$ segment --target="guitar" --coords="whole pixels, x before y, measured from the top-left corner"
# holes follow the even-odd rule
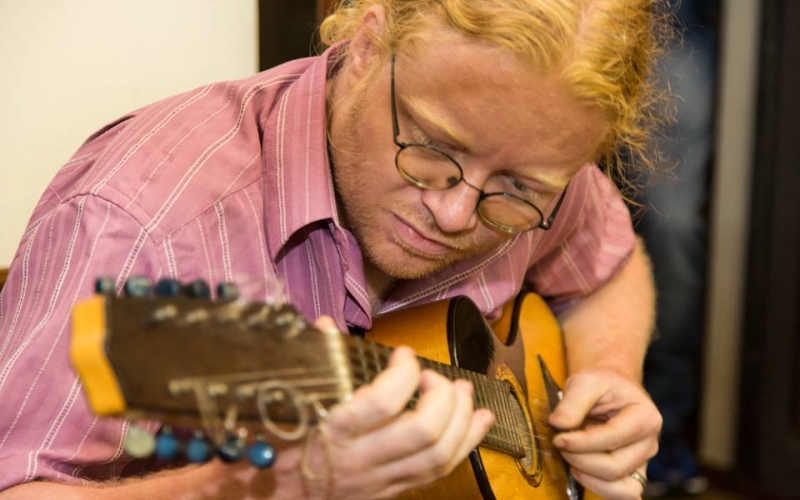
[[[450,378],[466,378],[474,384],[475,405],[492,409],[496,422],[478,448],[448,476],[425,488],[402,496],[408,499],[577,499],[583,495],[551,441],[555,432],[547,423],[548,415],[560,398],[559,384],[565,379],[564,352],[560,327],[540,296],[526,292],[505,306],[502,318],[490,327],[470,299],[462,297],[378,316],[365,338],[318,331],[287,304],[244,303],[237,300],[214,301],[185,297],[119,297],[101,293],[74,306],[71,359],[82,380],[90,406],[96,415],[155,419],[174,426],[202,427],[214,442],[219,444],[232,432],[252,435],[265,432],[289,440],[305,437],[324,414],[324,409],[343,400],[362,384],[369,383],[386,365],[392,346],[409,345],[418,352],[423,367],[433,369]]]

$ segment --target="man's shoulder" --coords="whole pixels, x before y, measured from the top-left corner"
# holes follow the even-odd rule
[[[220,200],[257,181],[261,177],[264,140],[264,127],[282,94],[314,63],[312,58],[290,62],[244,79],[214,83],[163,100],[140,109],[105,127],[89,138],[75,157],[72,174],[62,170],[61,174],[70,186],[72,195],[87,193],[100,196],[126,209],[131,210],[153,227],[158,226],[165,230],[184,223]]]

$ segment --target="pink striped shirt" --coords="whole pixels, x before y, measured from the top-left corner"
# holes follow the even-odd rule
[[[347,327],[369,328],[372,322],[360,250],[353,236],[339,224],[326,149],[326,102],[327,56],[294,61],[244,80],[213,84],[164,100],[127,115],[93,135],[55,177],[38,204],[23,237],[0,302],[0,489],[40,477],[69,482],[141,472],[143,465],[126,458],[121,445],[128,422],[96,418],[90,413],[79,380],[68,362],[71,305],[92,293],[95,276],[114,276],[118,288],[132,275],[238,282],[246,299],[263,300],[275,293],[274,283],[282,283],[282,291],[308,317],[330,314],[344,331]],[[403,282],[384,303],[384,312],[465,293],[490,317],[527,282],[560,309],[597,288],[617,270],[633,249],[634,239],[628,212],[613,186],[594,165],[586,165],[574,179],[553,230],[522,233],[498,249],[421,280]]]

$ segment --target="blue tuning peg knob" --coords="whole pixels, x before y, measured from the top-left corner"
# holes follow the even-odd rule
[[[169,426],[164,426],[158,434],[157,434],[155,442],[155,455],[162,460],[171,460],[177,457],[180,451],[180,442],[174,434]]]
[[[184,287],[184,291],[186,295],[190,297],[208,300],[211,298],[211,291],[209,285],[204,281],[199,279],[193,281],[189,283]]]
[[[95,292],[98,294],[102,294],[109,295],[115,293],[115,281],[110,277],[106,276],[98,278],[95,282]]]
[[[232,435],[227,437],[221,446],[217,450],[217,454],[221,460],[227,463],[233,463],[242,459],[245,453],[244,440],[238,436]]]
[[[158,296],[167,297],[173,297],[179,295],[182,290],[182,285],[178,280],[171,278],[163,278],[157,282],[153,288],[153,293]]]
[[[130,297],[149,297],[152,290],[152,282],[149,278],[142,276],[135,276],[130,278],[125,282],[124,289],[125,294]]]
[[[239,298],[239,292],[238,287],[233,283],[227,282],[223,282],[218,284],[217,289],[217,295],[220,300],[235,300]]]
[[[274,447],[266,442],[260,436],[248,447],[247,454],[249,462],[256,467],[261,468],[268,468],[275,462],[276,454]]]
[[[199,464],[208,462],[212,457],[213,448],[201,431],[196,431],[193,438],[187,442],[185,449],[185,454],[188,461],[194,463],[199,463]]]

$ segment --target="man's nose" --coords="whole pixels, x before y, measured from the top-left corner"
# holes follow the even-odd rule
[[[440,230],[446,233],[456,233],[474,228],[479,222],[479,217],[476,208],[481,193],[478,189],[462,180],[458,184],[447,190],[428,190],[423,193],[422,200],[433,216]]]

